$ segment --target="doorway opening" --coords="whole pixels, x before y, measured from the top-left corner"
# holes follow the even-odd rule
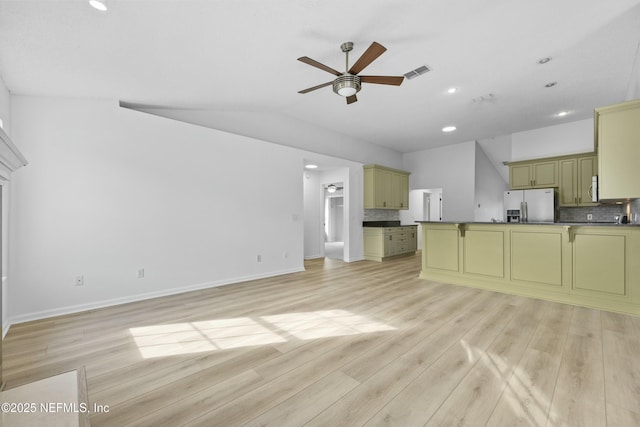
[[[409,210],[400,211],[400,219],[403,224],[411,224],[417,221],[442,221],[443,193],[442,188],[434,188],[432,189],[421,189],[411,190],[409,194]],[[421,240],[422,234],[420,225],[418,228],[418,248],[422,248]]]
[[[337,259],[344,260],[344,233],[345,229],[344,218],[344,186],[342,182],[323,184],[324,192],[324,252],[325,258]]]

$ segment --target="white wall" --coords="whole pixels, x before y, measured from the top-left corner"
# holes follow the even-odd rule
[[[475,169],[475,196],[474,221],[487,222],[493,219],[503,220],[503,197],[504,191],[508,190],[508,185],[504,180],[482,148],[480,144],[476,144]]]
[[[11,137],[11,96],[1,76],[0,77],[0,119],[2,119],[3,127],[4,131]]]
[[[403,159],[404,169],[411,172],[410,181],[410,189],[442,188],[443,200],[443,221],[470,221],[474,220],[475,183],[475,141],[471,141],[453,145],[404,154]]]
[[[512,134],[490,138],[478,140],[476,141],[487,156],[503,179],[505,183],[509,183],[509,167],[503,163],[511,161],[512,155]]]
[[[549,157],[581,153],[594,151],[594,128],[593,119],[585,119],[587,120],[576,121],[512,134],[512,138],[511,161],[525,160],[545,157]]]
[[[11,206],[12,223],[10,233],[12,285],[9,291],[11,320],[15,322],[131,300],[303,269],[303,182],[300,178],[306,152],[121,108],[113,101],[65,99],[17,96],[13,98],[13,137],[31,164],[14,173]],[[74,278],[84,275],[85,286],[76,287]],[[136,279],[138,268],[145,268],[145,279]],[[258,254],[262,255],[262,262],[255,261]]]
[[[307,123],[280,113],[260,112],[229,111],[159,108],[123,103],[127,107],[157,115],[228,132],[305,150],[311,152],[332,156],[365,164],[374,163],[400,169],[402,165],[402,155],[397,151],[344,135],[325,128]]]
[[[625,100],[628,101],[640,98],[640,43],[636,52],[634,63],[632,69],[630,81],[628,86],[626,95]]]
[[[309,259],[318,258],[324,255],[323,249],[322,218],[322,198],[321,187],[322,183],[320,178],[321,174],[315,171],[305,171],[303,174],[304,208],[304,258]]]

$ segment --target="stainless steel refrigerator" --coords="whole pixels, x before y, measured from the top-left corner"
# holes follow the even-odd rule
[[[556,221],[557,217],[557,203],[556,190],[551,187],[546,189],[516,190],[505,191],[504,196],[504,204],[505,222],[509,223],[518,222],[522,222],[539,223],[543,222],[551,223]]]

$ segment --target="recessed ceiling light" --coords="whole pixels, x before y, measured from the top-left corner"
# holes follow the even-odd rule
[[[567,111],[561,111],[557,113],[556,116],[561,117],[563,117],[569,114],[569,112]]]
[[[305,168],[310,169],[314,169],[318,168],[318,165],[314,164],[309,164],[305,165]]]
[[[96,9],[100,11],[107,11],[106,0],[89,0],[90,5]]]
[[[457,92],[459,90],[455,87],[452,87],[447,90],[447,91],[449,94],[453,94]]]
[[[556,84],[557,86],[557,82],[550,82],[551,83],[547,83],[545,86],[546,88],[550,88],[555,86]]]
[[[456,127],[454,126],[447,126],[441,129],[443,130],[441,131],[446,132],[451,132],[456,130]]]
[[[545,57],[540,59],[536,62],[539,64],[545,64],[549,62],[553,58],[549,57]]]

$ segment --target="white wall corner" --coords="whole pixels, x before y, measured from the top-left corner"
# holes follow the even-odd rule
[[[628,101],[640,98],[640,43],[639,41],[636,51],[634,63],[633,67],[632,67],[630,79],[627,90],[626,99]]]
[[[29,164],[24,156],[13,142],[7,133],[0,127],[0,179],[9,180],[9,174],[26,165]]]

